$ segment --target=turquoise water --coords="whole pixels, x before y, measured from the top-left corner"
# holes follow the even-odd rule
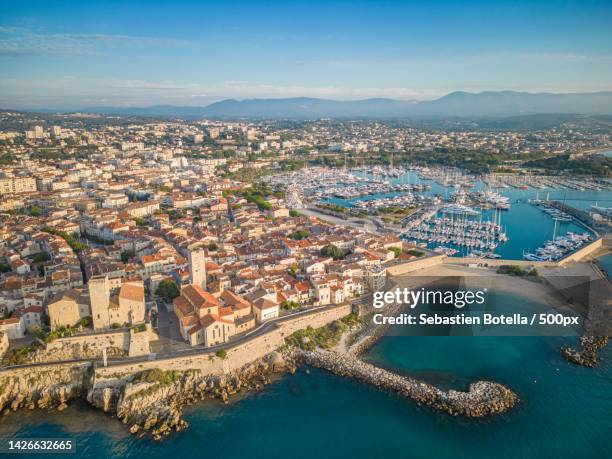
[[[608,207],[612,206],[612,191],[588,191],[549,189],[537,190],[533,189],[523,190],[512,188],[504,188],[496,190],[502,195],[510,198],[511,210],[501,212],[501,224],[506,230],[510,240],[500,246],[494,251],[506,259],[523,259],[523,252],[532,252],[546,241],[552,239],[555,232],[555,222],[550,216],[528,202],[537,198],[564,201],[569,205],[581,209],[588,210],[590,206],[596,204]],[[417,183],[422,183],[430,185],[432,189],[422,194],[432,196],[437,195],[448,198],[455,189],[444,187],[432,181],[419,179],[415,172],[411,171],[401,177],[389,179],[392,184]],[[558,222],[555,236],[561,236],[569,232],[581,233],[587,231],[583,226],[574,222]],[[349,206],[358,201],[392,197],[397,194],[390,193],[351,199],[329,198],[330,202],[342,205]],[[494,211],[483,211],[483,219],[494,220]],[[466,256],[472,249],[456,247],[461,251],[456,256]],[[478,181],[473,189],[478,190],[486,189],[486,185]]]
[[[559,353],[561,344],[576,343],[576,338],[539,337],[388,337],[382,339],[365,358],[381,366],[414,375],[445,387],[463,389],[474,379],[491,379],[506,384],[519,394],[521,403],[506,415],[482,420],[455,418],[417,406],[411,402],[362,384],[310,368],[301,368],[295,375],[283,377],[260,392],[248,395],[228,405],[209,401],[185,411],[191,427],[160,444],[131,437],[119,422],[84,406],[74,406],[61,413],[45,414],[23,411],[0,420],[0,437],[76,437],[78,457],[96,458],[100,457],[149,458],[165,457],[266,458],[370,458],[374,457],[447,458],[515,458],[519,457],[556,458],[608,458],[612,444],[612,346],[602,352],[603,364],[599,368],[590,369],[568,364]]]

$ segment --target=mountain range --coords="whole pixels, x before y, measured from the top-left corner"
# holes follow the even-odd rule
[[[473,93],[457,91],[431,101],[406,101],[380,98],[346,101],[304,97],[269,99],[226,99],[203,107],[162,105],[146,107],[90,107],[80,111],[91,113],[126,115],[223,118],[277,118],[300,119],[333,118],[398,118],[431,117],[492,117],[543,114],[580,114],[589,115],[612,114],[612,91],[588,93],[535,93],[504,91]]]

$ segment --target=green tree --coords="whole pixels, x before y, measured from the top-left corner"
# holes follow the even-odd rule
[[[172,300],[180,295],[180,291],[178,287],[175,282],[171,279],[163,279],[158,286],[155,293],[159,296],[163,298],[168,302],[171,302]]]
[[[46,252],[39,252],[32,257],[32,261],[35,263],[41,263],[50,260],[50,255]]]
[[[345,249],[339,248],[331,243],[330,245],[325,246],[321,249],[320,254],[326,257],[331,257],[335,260],[339,260],[344,258],[348,255],[349,251]]]
[[[288,310],[290,310],[295,309],[300,307],[300,304],[296,302],[292,301],[282,301],[280,305],[281,309]]]
[[[216,351],[215,355],[220,358],[223,359],[227,358],[227,351],[223,349]]]
[[[289,235],[289,237],[295,240],[301,240],[307,238],[310,234],[307,230],[301,229],[302,230],[297,230]]]
[[[134,251],[130,250],[126,250],[121,253],[121,260],[123,263],[127,263],[135,256]]]

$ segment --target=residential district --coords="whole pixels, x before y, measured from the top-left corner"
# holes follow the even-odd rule
[[[7,112],[1,113],[0,240],[0,354],[11,364],[51,361],[64,358],[123,357],[170,352],[190,347],[210,348],[246,338],[267,322],[315,308],[346,303],[385,284],[386,265],[424,255],[392,234],[369,232],[357,227],[331,224],[299,212],[294,202],[287,203],[282,189],[255,180],[265,173],[292,170],[311,160],[317,165],[339,160],[338,152],[371,154],[408,149],[461,148],[492,153],[527,154],[540,151],[574,154],[590,149],[598,150],[610,144],[610,134],[558,128],[543,132],[437,132],[376,123],[337,123],[323,120],[289,127],[281,123],[238,123],[214,121],[159,121],[78,114],[53,116]],[[70,353],[57,352],[53,341],[72,338]]]
[[[60,354],[42,352],[56,339],[72,337],[85,343],[91,334],[101,343],[103,334],[128,330],[132,337],[127,346],[109,345],[104,349],[117,356],[146,354],[164,342],[179,340],[187,346],[209,347],[226,343],[249,333],[261,324],[276,318],[331,304],[342,304],[384,281],[384,264],[394,259],[403,242],[393,235],[381,236],[329,224],[288,209],[283,199],[270,192],[255,199],[247,191],[252,184],[219,177],[215,170],[228,165],[227,158],[189,158],[181,154],[180,147],[153,148],[146,144],[151,129],[159,136],[180,128],[173,124],[79,132],[55,127],[45,131],[39,126],[21,135],[25,142],[8,147],[19,159],[18,164],[3,166],[0,184],[2,199],[0,258],[3,272],[0,281],[0,335],[2,355],[9,353],[15,363],[58,359]],[[86,159],[47,160],[34,157],[47,142],[65,145],[71,140],[81,146],[83,135],[90,136],[85,142],[98,148]],[[207,137],[253,135],[247,127],[230,125],[205,129]],[[101,350],[92,346],[89,355],[84,345],[75,356],[96,356]],[[136,334],[147,336],[143,344],[134,345]]]

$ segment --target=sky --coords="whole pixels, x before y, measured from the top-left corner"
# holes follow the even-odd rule
[[[612,90],[612,2],[608,1],[409,1],[216,1],[38,1],[0,0],[0,107],[19,109],[74,109],[100,106],[203,105],[226,98],[269,98],[305,96],[349,100],[378,97],[412,100],[433,99],[456,90],[471,91],[509,90],[539,92],[586,92]]]

